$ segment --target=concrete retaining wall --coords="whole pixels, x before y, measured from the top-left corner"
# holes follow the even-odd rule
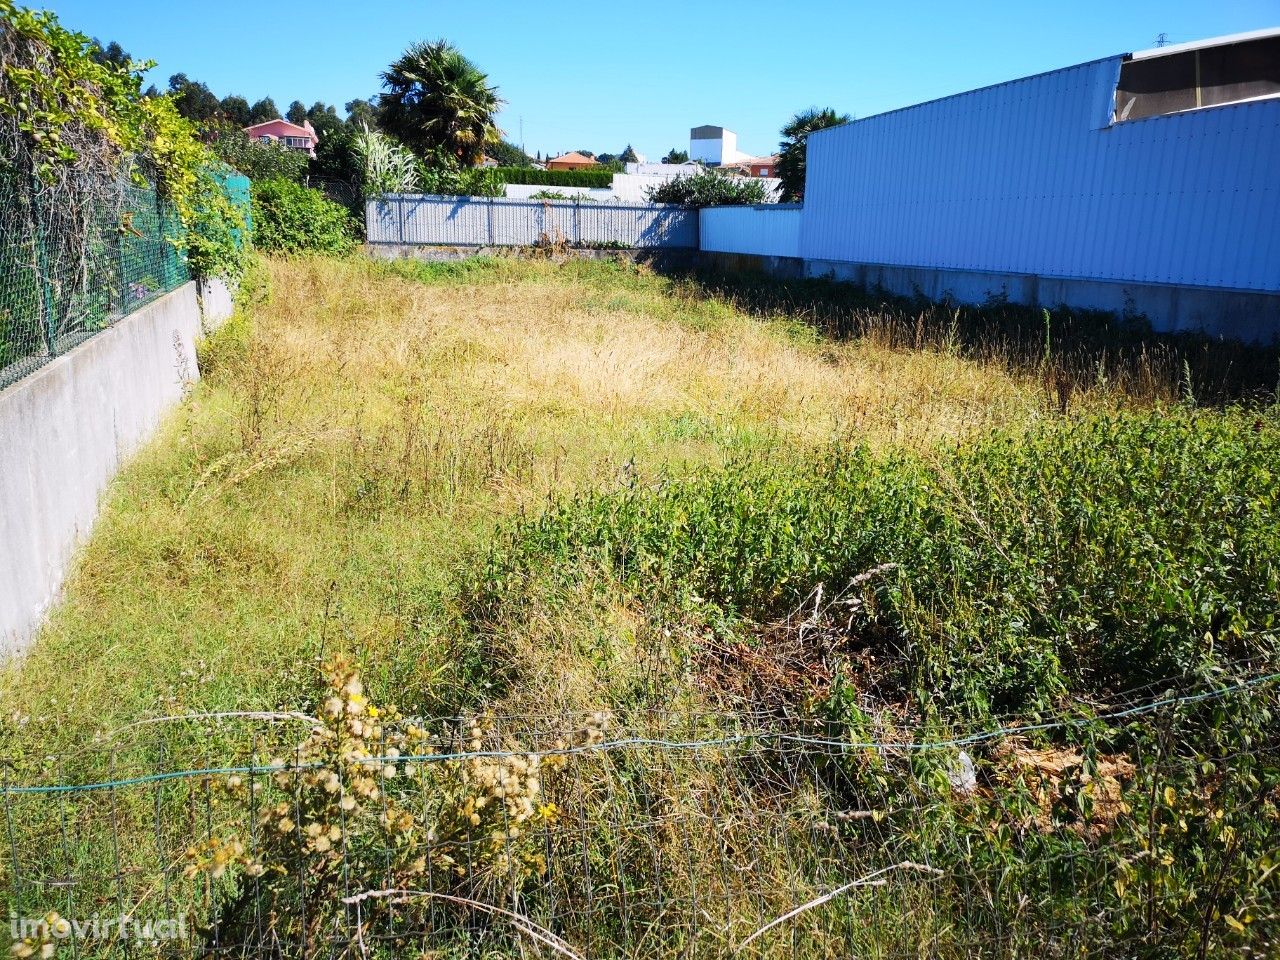
[[[1280,294],[1180,285],[1046,277],[1031,275],[902,266],[805,259],[805,275],[856,283],[866,289],[881,289],[903,296],[922,295],[930,300],[974,304],[1004,298],[1013,303],[1053,308],[1059,305],[1146,317],[1154,331],[1164,333],[1197,333],[1245,341],[1268,343],[1280,338]]]
[[[180,401],[188,384],[198,377],[195,348],[197,338],[231,313],[231,294],[217,281],[199,286],[192,281],[129,316],[0,392],[0,587],[0,657],[25,649],[57,598],[76,551],[96,520],[102,495],[123,462],[151,436],[166,413]]]

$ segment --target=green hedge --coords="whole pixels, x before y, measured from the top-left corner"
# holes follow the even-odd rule
[[[341,254],[350,251],[356,244],[356,223],[344,207],[328,199],[321,192],[283,178],[275,178],[251,184],[254,243],[259,249],[292,253],[307,251]]]
[[[540,170],[532,168],[499,167],[494,169],[505,184],[515,184],[608,188],[612,186],[612,172],[605,170]]]

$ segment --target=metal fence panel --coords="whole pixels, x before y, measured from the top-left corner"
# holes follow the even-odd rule
[[[152,190],[125,183],[102,193],[101,203],[91,207],[66,194],[75,184],[49,185],[11,170],[0,171],[0,388],[19,379],[158,296],[190,280],[187,263],[179,248],[182,227],[174,211]]]
[[[461,246],[520,246],[553,243],[587,247],[698,247],[698,212],[671,205],[636,204],[417,195],[391,195],[366,203],[367,238],[370,244],[403,244]]]
[[[706,208],[700,211],[700,235],[701,249],[707,251],[787,257],[799,257],[799,237],[802,208],[799,204],[767,204],[763,205]]]

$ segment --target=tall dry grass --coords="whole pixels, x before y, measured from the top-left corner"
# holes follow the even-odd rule
[[[881,444],[921,445],[1043,415],[1044,401],[1033,380],[943,353],[824,341],[794,321],[757,319],[718,301],[687,296],[669,282],[632,266],[497,263],[462,276],[421,277],[358,259],[266,260],[245,306],[200,352],[204,379],[158,437],[114,482],[99,525],[81,553],[63,601],[29,653],[0,677],[6,716],[23,721],[21,743],[47,750],[154,712],[294,703],[311,682],[311,665],[318,652],[341,644],[361,653],[381,683],[418,692],[426,709],[449,702],[459,678],[450,638],[450,589],[455,571],[506,516],[535,509],[555,492],[615,483],[637,473],[704,469],[747,451],[775,450],[790,456],[848,433]]]

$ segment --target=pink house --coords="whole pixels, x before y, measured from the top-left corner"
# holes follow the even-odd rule
[[[300,126],[282,119],[273,119],[244,128],[244,132],[250,137],[265,143],[278,142],[289,149],[306,151],[311,157],[315,158],[315,146],[318,141],[318,135],[308,120]]]

